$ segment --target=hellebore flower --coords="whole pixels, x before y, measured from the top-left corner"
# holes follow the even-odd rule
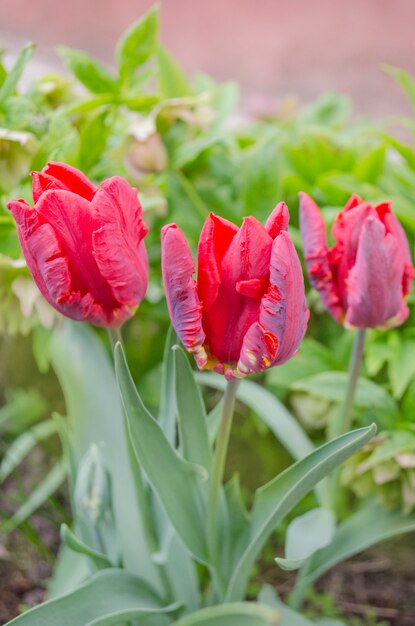
[[[133,314],[146,293],[148,280],[148,258],[143,240],[148,230],[142,218],[142,209],[135,190],[122,177],[113,177],[106,180],[98,187],[91,183],[83,173],[66,164],[50,162],[41,172],[32,172],[34,208],[22,200],[12,200],[7,204],[17,224],[19,239],[29,269],[39,289],[48,302],[58,311],[71,319],[90,322],[96,325],[118,327]]]
[[[325,224],[319,209],[313,200],[306,193],[300,193],[300,222],[305,260],[311,284],[317,290],[326,309],[338,322],[350,327],[367,328],[397,326],[404,322],[409,313],[404,297],[410,292],[415,273],[412,264],[407,240],[403,228],[392,212],[390,201],[373,206],[353,194],[345,207],[337,216],[334,222],[332,232],[335,243],[330,250],[327,245]]]
[[[285,203],[279,203],[264,226],[253,217],[247,217],[239,230],[233,223],[211,213],[208,217],[201,232],[198,248],[198,283],[192,277],[195,267],[188,244],[181,230],[173,223],[162,229],[162,267],[168,307],[174,328],[187,350],[193,353],[200,369],[212,368],[230,378],[238,378],[283,363],[294,355],[305,333],[308,317],[301,266],[293,244],[287,231],[289,215]]]

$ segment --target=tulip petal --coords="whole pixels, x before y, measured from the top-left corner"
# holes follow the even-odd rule
[[[52,227],[46,223],[42,223],[36,210],[22,200],[8,202],[8,207],[16,222],[18,230],[18,235],[24,256],[29,269],[40,291],[51,305],[59,310],[58,304],[61,299],[67,296],[71,288],[71,280],[67,260],[63,255],[60,244]]]
[[[300,262],[295,248],[287,231],[282,231],[274,241],[271,257],[270,270],[270,282],[268,293],[263,296],[260,308],[259,323],[254,323],[249,329],[244,339],[236,372],[245,375],[254,372],[258,372],[269,367],[282,364],[295,354],[305,334],[309,313],[306,305],[303,276]]]
[[[334,279],[327,245],[325,224],[319,209],[313,200],[306,193],[300,192],[300,226],[303,245],[303,252],[311,285],[317,290],[325,307],[337,321],[341,321],[343,316],[343,311],[340,299]]]
[[[343,210],[343,212],[349,211],[350,210],[363,203],[363,201],[361,197],[356,194],[352,194],[345,206]]]
[[[142,208],[137,196],[137,191],[133,188],[121,177],[114,177],[104,181],[92,200],[90,208],[92,214],[96,220],[98,227],[92,234],[93,249],[97,265],[101,274],[111,287],[115,298],[122,304],[133,307],[137,306],[145,296],[148,284],[148,259],[143,239],[149,230],[142,219]]]
[[[269,267],[272,244],[272,240],[261,223],[253,217],[246,217],[241,227],[233,238],[221,264],[221,273],[222,277],[216,300],[203,316],[203,326],[206,333],[211,354],[222,363],[237,363],[239,358],[243,340],[248,329],[258,318],[261,297],[265,293],[268,286]],[[249,296],[237,291],[241,289],[249,291]]]
[[[217,297],[219,287],[221,280],[221,263],[226,252],[233,238],[238,231],[237,226],[225,219],[211,213],[205,221],[200,237],[198,247],[198,292],[199,298],[205,310],[211,306]]]
[[[50,189],[63,189],[68,190],[88,200],[92,200],[97,188],[81,171],[67,164],[56,162],[49,162],[42,172],[32,172],[33,181],[32,190],[34,202],[36,203],[44,192]]]
[[[405,267],[404,269],[403,282],[403,296],[407,295],[411,290],[412,286],[412,282],[415,277],[415,271],[412,262],[408,243],[405,231],[396,217],[391,210],[391,202],[385,202],[376,206],[375,208],[380,218],[384,224],[387,232],[392,234],[397,239]]]
[[[96,224],[91,211],[91,204],[85,199],[66,190],[50,190],[42,194],[36,205],[35,209],[43,220],[51,224],[59,241],[64,255],[68,260],[72,286],[72,290],[83,295],[90,293],[95,301],[101,305],[103,309],[109,312],[118,307],[118,303],[114,296],[110,286],[100,272],[93,253],[92,244],[92,234],[95,229]]]
[[[196,283],[193,277],[195,266],[190,249],[182,232],[175,224],[164,226],[161,233],[162,245],[162,271],[167,303],[173,326],[180,339],[188,351],[193,353],[199,368],[205,367],[207,360],[207,356],[203,346],[205,339],[205,334],[202,327],[202,306],[198,297]]]
[[[402,282],[404,266],[398,241],[392,234],[386,232],[384,224],[379,220],[370,216],[366,221],[362,229],[359,241],[356,262],[347,279],[348,297],[348,306],[345,323],[353,327],[370,328],[385,325],[390,319],[402,314]]]
[[[276,206],[268,218],[265,225],[265,229],[272,238],[273,239],[283,230],[288,230],[289,218],[289,213],[288,208],[285,202],[279,202]]]
[[[272,366],[278,347],[278,339],[274,334],[267,332],[259,322],[255,322],[251,326],[245,336],[236,370],[232,372],[234,377],[244,377],[252,373],[258,373]]]

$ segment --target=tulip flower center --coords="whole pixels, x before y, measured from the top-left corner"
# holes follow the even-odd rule
[[[237,281],[230,290],[226,284],[221,284],[216,301],[203,315],[202,322],[212,356],[223,363],[236,363],[239,358],[244,337],[251,325],[258,320],[261,301],[262,297],[267,293],[269,285],[269,276]]]

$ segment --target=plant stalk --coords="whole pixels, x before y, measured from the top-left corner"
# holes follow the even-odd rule
[[[233,418],[237,384],[238,380],[232,379],[227,382],[227,384],[224,395],[224,401],[219,429],[216,440],[210,485],[208,513],[208,545],[212,564],[216,565],[218,560],[218,515],[220,491],[223,481],[227,454],[232,424]]]
[[[366,333],[366,329],[359,328],[355,336],[349,364],[348,381],[343,406],[338,419],[334,422],[331,434],[334,437],[338,437],[350,430],[352,426],[352,417],[357,385],[362,363]],[[341,485],[340,474],[340,467],[334,470],[330,480],[331,486],[331,507],[337,514],[341,519],[345,510],[346,502],[346,494]]]
[[[364,345],[366,333],[366,329],[359,328],[355,336],[351,355],[349,363],[348,378],[348,382],[341,412],[338,420],[334,423],[332,435],[337,437],[349,431],[352,424],[352,416],[357,384],[360,372],[363,356]]]
[[[121,328],[117,328],[109,327],[106,329],[108,330],[108,334],[112,348],[113,351],[115,349],[115,345],[119,342],[123,348],[124,344],[122,335]]]

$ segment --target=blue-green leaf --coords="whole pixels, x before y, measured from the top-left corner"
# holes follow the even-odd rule
[[[296,460],[303,458],[306,455],[313,451],[314,445],[297,421],[284,406],[272,393],[255,383],[248,380],[241,380],[237,388],[237,399],[253,410],[267,425],[284,446]],[[225,379],[221,376],[211,373],[205,373],[197,375],[197,380],[203,384],[210,386],[216,389],[224,390],[226,385]]]
[[[387,510],[374,502],[369,502],[363,506],[338,527],[331,543],[312,557],[306,575],[301,581],[303,589],[307,587],[338,563],[362,551],[386,540],[406,533],[415,531],[415,514],[408,515],[399,510]]]
[[[105,555],[98,552],[79,539],[70,529],[66,524],[62,524],[60,532],[61,539],[64,544],[73,551],[79,554],[82,554],[90,558],[98,569],[111,568],[113,565]]]
[[[184,458],[193,463],[200,464],[210,472],[212,457],[208,434],[206,411],[201,394],[188,360],[181,346],[175,346],[174,350],[176,403],[180,435],[180,441]]]
[[[145,582],[123,570],[113,569],[99,572],[86,583],[70,593],[44,603],[24,613],[9,623],[9,625],[26,626],[118,626],[122,623],[141,618],[146,615],[169,613],[173,613],[179,608],[177,604],[163,607],[161,600]]]
[[[134,384],[121,345],[117,344],[115,352],[116,373],[126,414],[130,438],[137,458],[173,526],[183,542],[197,559],[203,562],[207,562],[207,548],[204,530],[206,517],[204,495],[208,473],[201,466],[190,463],[182,458],[171,445],[161,429],[159,424],[145,408]]]
[[[59,460],[42,480],[37,485],[21,506],[10,519],[5,522],[3,529],[9,532],[18,526],[35,512],[39,507],[45,503],[48,499],[58,488],[64,481],[66,477],[66,465],[64,460]]]
[[[4,481],[16,468],[23,460],[36,444],[43,440],[48,438],[57,431],[57,424],[52,420],[47,420],[34,425],[28,430],[24,432],[13,441],[7,449],[0,465],[0,483]]]
[[[240,603],[229,603],[206,608],[186,616],[174,622],[173,626],[275,626],[280,625],[280,614],[274,609],[265,605],[251,602]]]
[[[166,339],[163,358],[162,368],[161,387],[159,413],[159,422],[161,427],[167,438],[172,445],[175,443],[176,431],[176,415],[175,392],[174,359],[173,347],[177,342],[177,336],[172,326],[170,326]]]
[[[292,570],[299,569],[304,563],[308,559],[317,551],[329,545],[333,538],[336,527],[336,518],[332,510],[323,508],[315,508],[296,518],[291,522],[287,529],[285,549],[285,558],[277,558],[276,562],[283,570]]]
[[[290,467],[257,491],[253,507],[250,537],[230,580],[226,596],[226,600],[237,600],[243,597],[253,564],[269,536],[286,514],[325,476],[372,438],[377,429],[373,424],[371,427],[355,430],[321,446],[307,456]]]
[[[161,584],[146,541],[141,512],[137,502],[134,478],[129,460],[129,454],[122,406],[118,391],[114,370],[107,354],[101,342],[87,326],[65,320],[64,326],[54,331],[49,346],[51,363],[63,390],[71,435],[73,460],[77,465],[87,452],[92,444],[97,443],[105,452],[105,461],[111,475],[112,495],[112,502],[117,533],[117,540],[113,542],[114,553],[121,552],[124,565],[129,571],[143,576],[156,588],[162,590]],[[88,542],[89,537],[79,534],[81,539]]]

